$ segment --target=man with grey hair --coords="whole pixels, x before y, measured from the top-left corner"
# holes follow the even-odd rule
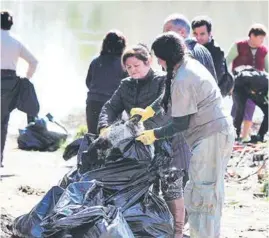
[[[167,17],[164,22],[163,28],[163,32],[165,32],[172,31],[177,33],[182,36],[185,40],[185,43],[188,48],[189,51],[193,58],[194,58],[207,68],[214,78],[217,80],[217,77],[212,57],[210,53],[204,46],[200,44],[196,41],[190,38],[191,25],[189,21],[184,15],[178,14],[172,14]]]

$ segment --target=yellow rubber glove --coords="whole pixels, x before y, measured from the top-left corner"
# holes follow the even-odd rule
[[[108,134],[111,128],[110,129],[110,125],[109,127],[105,127],[100,129],[100,133],[99,136],[103,137],[107,137]]]
[[[130,112],[131,117],[133,117],[135,115],[140,115],[142,117],[140,121],[143,122],[152,117],[155,115],[155,111],[149,106],[144,109],[140,108],[132,108]]]
[[[145,145],[149,145],[154,143],[157,139],[154,134],[154,130],[147,130],[143,132],[135,139],[139,141],[140,141]]]

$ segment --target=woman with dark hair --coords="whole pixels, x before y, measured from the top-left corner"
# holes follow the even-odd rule
[[[112,95],[119,85],[122,78],[124,78],[126,75],[121,65],[121,56],[126,46],[126,40],[124,35],[120,32],[116,30],[110,30],[103,39],[102,48],[99,56],[94,59],[91,63],[89,67],[87,76],[86,80],[86,84],[89,90],[86,103],[86,115],[88,131],[90,133],[97,134],[97,127],[98,119],[101,109],[104,104]]]
[[[104,105],[100,114],[99,122],[100,136],[105,137],[109,130],[110,126],[124,110],[131,116],[143,112],[142,119],[145,128],[150,129],[167,124],[167,122],[170,118],[170,115],[164,113],[163,104],[162,102],[165,88],[165,76],[164,72],[160,72],[154,71],[151,67],[151,56],[149,51],[145,45],[140,44],[124,51],[122,58],[122,64],[126,69],[130,77],[122,80],[119,87],[109,101]],[[171,166],[176,168],[176,171],[179,176],[175,181],[171,182],[169,177],[166,181],[162,181],[162,194],[175,220],[175,226],[183,235],[184,221],[184,208],[182,176],[183,176],[183,170],[187,170],[190,156],[190,150],[181,133],[172,139],[173,155],[173,161]]]
[[[160,112],[159,117],[154,117],[150,120],[145,121],[146,128],[152,128],[163,123],[162,115],[164,115],[164,112],[161,106],[162,99],[164,91],[165,75],[163,72],[155,72],[151,67],[151,56],[147,47],[141,43],[125,50],[122,56],[122,65],[130,76],[122,80],[118,88],[110,99],[110,100],[105,103],[100,114],[98,126],[101,136],[105,136],[104,132],[109,130],[109,126],[113,123],[124,110],[130,115],[133,108],[138,106],[143,108],[147,105],[150,105],[152,116],[153,116],[155,110]]]
[[[224,198],[224,176],[228,161],[232,151],[235,135],[231,117],[225,113],[222,107],[223,101],[220,91],[213,76],[202,66],[196,61],[186,55],[184,41],[178,34],[171,32],[167,32],[157,37],[152,46],[154,52],[160,65],[167,70],[165,106],[171,103],[172,118],[171,122],[161,127],[145,131],[136,139],[145,144],[151,144],[159,139],[172,137],[179,132],[183,132],[185,138],[190,147],[192,154],[190,161],[189,171],[189,179],[184,191],[184,196],[185,206],[189,216],[189,220],[191,237],[220,237],[220,221]],[[179,235],[175,237],[183,237]]]

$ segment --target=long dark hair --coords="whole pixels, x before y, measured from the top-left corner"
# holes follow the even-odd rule
[[[153,43],[151,48],[156,56],[157,57],[165,61],[167,67],[166,72],[167,70],[167,75],[165,93],[163,100],[163,105],[166,112],[168,111],[168,105],[171,99],[171,81],[174,76],[174,70],[175,66],[183,60],[185,53],[185,49],[186,49],[185,45],[184,40],[182,37],[177,34],[173,32],[167,32],[169,33],[164,33],[158,36]]]
[[[116,30],[110,30],[106,35],[103,40],[102,47],[100,54],[103,55],[114,55],[121,56],[126,46],[126,39],[125,37],[120,31]]]

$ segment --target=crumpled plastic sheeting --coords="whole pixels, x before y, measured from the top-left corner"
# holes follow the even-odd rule
[[[60,146],[67,138],[67,131],[63,130],[63,127],[60,126],[60,124],[48,121],[47,123],[43,118],[39,119],[36,119],[35,122],[29,124],[26,128],[22,130],[20,128],[19,132],[19,136],[17,140],[18,144],[18,147],[23,150],[27,150],[50,151],[56,151]],[[52,127],[52,131],[50,128],[48,127]]]
[[[66,238],[66,237],[79,238],[102,238],[100,237],[109,238],[134,238],[133,234],[129,226],[118,209],[113,206],[102,207],[104,206],[93,206],[91,207],[75,205],[68,210],[68,213],[64,214],[62,212],[62,217],[54,222],[50,222],[46,223],[46,219],[43,223],[44,228],[45,226],[45,232],[43,233],[43,237]]]
[[[77,168],[73,168],[60,182],[61,187],[65,189],[52,210],[39,220],[43,237],[72,238],[93,237],[91,238],[100,237],[104,238],[109,237],[172,237],[173,229],[173,219],[164,200],[149,192],[150,187],[162,173],[162,170],[169,168],[171,160],[171,151],[170,144],[165,141],[158,141],[159,145],[155,152],[152,146],[145,146],[140,142],[136,141],[134,136],[123,139],[116,149],[108,142],[100,138],[96,139],[90,134],[86,134],[79,147]],[[112,230],[113,224],[118,224],[117,219],[121,225],[117,225]],[[16,230],[21,230],[18,226]]]
[[[50,189],[38,204],[27,214],[20,216],[16,218],[13,224],[13,234],[20,237],[32,237],[41,238],[42,236],[43,229],[40,225],[41,221],[52,211],[55,205],[58,201],[64,191],[65,190],[57,186],[55,186]]]
[[[173,237],[173,218],[164,200],[160,198],[153,193],[149,192],[143,198],[141,202],[135,204],[123,212],[124,217],[128,223],[136,238],[137,237]]]

